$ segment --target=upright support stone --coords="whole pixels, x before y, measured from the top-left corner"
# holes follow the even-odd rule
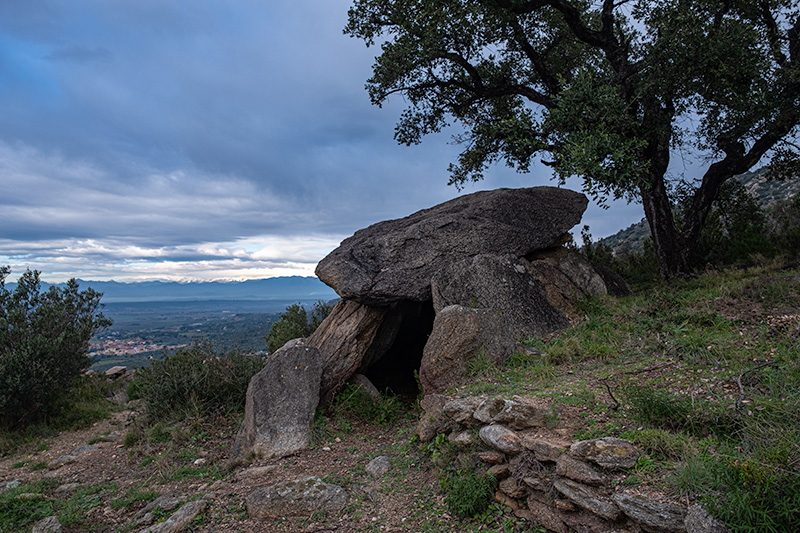
[[[341,300],[313,334],[304,343],[318,350],[322,361],[322,377],[319,394],[321,401],[326,404],[339,387],[358,371],[365,356],[373,346],[384,318],[389,308],[364,305],[353,301]]]
[[[315,348],[294,342],[289,346],[278,350],[270,358],[264,368],[251,379],[247,392],[244,419],[235,440],[232,457],[243,459],[251,452],[261,453],[267,456],[289,454],[309,446],[311,439],[311,425],[319,399],[322,364],[319,351]]]

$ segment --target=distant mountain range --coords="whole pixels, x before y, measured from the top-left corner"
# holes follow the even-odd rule
[[[215,300],[264,301],[274,300],[293,301],[328,300],[339,298],[334,291],[315,277],[306,277],[292,276],[234,282],[163,282],[159,281],[122,283],[113,281],[107,282],[78,280],[81,289],[91,288],[103,294],[102,303],[128,302],[166,302]],[[15,283],[8,283],[7,288],[13,290]],[[47,290],[50,284],[42,283],[43,290]]]
[[[766,169],[760,169],[753,172],[749,172],[735,177],[745,188],[750,195],[760,202],[763,208],[767,208],[778,202],[785,200],[800,192],[800,178],[777,181],[778,180],[767,180]],[[643,243],[650,235],[650,229],[644,217],[641,221],[608,237],[599,239],[599,242],[608,246],[613,250],[614,254],[620,256],[643,251]]]

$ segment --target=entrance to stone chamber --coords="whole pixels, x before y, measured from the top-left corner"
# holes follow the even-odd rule
[[[415,398],[419,392],[416,373],[419,371],[425,345],[432,330],[435,316],[432,301],[419,302],[401,301],[393,304],[388,312],[374,343],[375,351],[366,357],[360,372],[366,375],[379,391],[383,392],[388,388],[393,394]]]

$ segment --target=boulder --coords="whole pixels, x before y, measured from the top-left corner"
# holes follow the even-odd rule
[[[281,348],[272,355],[263,369],[250,380],[246,396],[245,415],[234,444],[233,457],[243,459],[251,452],[261,453],[267,456],[289,454],[309,446],[311,439],[311,425],[319,399],[322,362],[319,351],[313,347],[295,344],[287,348]]]
[[[499,336],[497,332],[502,330],[502,319],[491,311],[483,309],[475,309],[454,305],[442,309],[436,316],[431,334],[424,348],[419,373],[420,381],[424,394],[439,393],[467,381],[470,361],[480,356],[498,362],[513,348],[513,340]]]
[[[339,511],[347,505],[349,499],[345,490],[338,486],[326,483],[312,475],[297,479],[287,480],[273,485],[257,489],[246,498],[246,506],[249,516],[253,518],[278,518],[301,515],[308,516],[318,511]]]
[[[537,280],[530,272],[531,265],[526,259],[508,255],[480,254],[461,261],[444,265],[432,278],[431,284],[434,309],[438,311],[450,305],[457,305],[482,310],[486,309],[501,319],[495,334],[498,338],[497,343],[510,340],[514,345],[506,346],[504,352],[495,355],[502,356],[511,355],[517,341],[546,334],[566,328],[570,324],[565,316],[551,305]]]
[[[338,389],[342,385],[360,369],[364,358],[376,343],[377,335],[389,308],[368,306],[351,301],[342,300],[336,304],[331,312],[304,344],[316,348],[319,352],[322,363],[322,377],[320,385],[319,396],[323,403],[327,403]]]
[[[315,274],[342,297],[371,305],[383,305],[400,300],[424,301],[431,300],[431,280],[434,274],[451,263],[480,254],[509,254],[519,257],[560,244],[566,232],[579,222],[588,202],[584,195],[570,190],[546,187],[519,189],[498,189],[465,195],[401,219],[380,222],[357,232],[345,241],[318,264]]]

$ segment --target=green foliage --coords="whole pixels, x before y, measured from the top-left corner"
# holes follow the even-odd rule
[[[461,518],[470,518],[478,516],[489,508],[497,488],[497,481],[494,476],[488,474],[482,475],[476,472],[474,468],[466,468],[444,475],[441,484],[446,492],[445,501],[450,512]]]
[[[766,214],[756,199],[751,196],[738,180],[729,180],[722,185],[713,203],[699,239],[692,247],[691,263],[699,269],[708,265],[719,267],[748,263],[755,254],[769,256],[775,254],[776,248],[772,241]],[[680,225],[681,214],[689,209],[692,189],[687,191],[686,187],[679,187],[677,193],[677,217]]]
[[[337,394],[329,407],[328,411],[338,417],[349,416],[365,421],[376,422],[380,424],[387,425],[400,419],[408,414],[409,408],[397,397],[388,392],[381,394],[379,399],[375,400],[360,386],[348,382]]]
[[[723,484],[728,488],[723,499],[711,494],[704,499],[713,514],[725,522],[733,532],[751,533],[760,532],[782,532],[794,530],[800,521],[800,477],[796,473],[776,470],[770,466],[744,459],[731,462],[723,468]]]
[[[280,314],[280,319],[272,325],[269,334],[265,337],[269,352],[273,353],[290,340],[309,336],[330,313],[333,306],[323,301],[319,301],[314,304],[309,314],[301,304],[294,304],[287,307],[284,313]]]
[[[81,292],[75,279],[69,281],[64,288],[52,287],[42,294],[38,271],[27,271],[21,276],[13,293],[6,288],[5,281],[11,269],[3,266],[0,270],[0,428],[16,428],[47,419],[62,409],[71,389],[81,374],[91,363],[88,353],[89,341],[98,330],[112,323],[99,312],[101,294],[89,289]]]
[[[53,503],[46,498],[41,492],[41,488],[31,485],[24,485],[14,489],[10,489],[0,493],[0,533],[15,533],[23,531],[34,523],[53,514]]]
[[[151,367],[142,369],[137,373],[128,390],[132,399],[142,398],[148,414],[152,419],[159,420],[184,417],[191,414],[204,414],[217,410],[231,412],[243,409],[247,387],[252,376],[264,367],[265,357],[235,352],[217,355],[210,344],[196,344],[190,348],[178,350],[175,355],[153,362]]]

